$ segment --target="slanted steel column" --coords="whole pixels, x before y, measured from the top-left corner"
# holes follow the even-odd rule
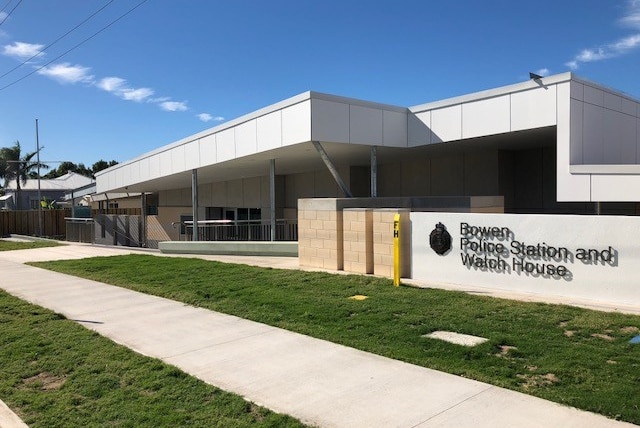
[[[199,241],[198,230],[198,184],[197,169],[192,169],[192,204],[193,226],[192,241]]]
[[[275,179],[275,159],[270,159],[269,190],[270,188],[270,223],[271,229],[270,238],[271,242],[276,240],[276,212]]]
[[[316,141],[312,142],[325,164],[334,178],[336,182],[343,192],[345,197],[349,198],[353,197],[352,194],[340,176],[339,173],[328,156],[321,144]]]
[[[371,191],[370,195],[373,199],[377,197],[377,146],[371,146],[370,168],[370,177]]]

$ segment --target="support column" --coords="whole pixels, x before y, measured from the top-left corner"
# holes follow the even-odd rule
[[[329,170],[333,177],[336,182],[343,192],[345,197],[349,198],[353,197],[351,192],[342,179],[334,165],[328,156],[328,155],[322,146],[318,141],[313,141],[312,143],[320,155],[323,161]]]
[[[192,241],[199,241],[198,224],[198,182],[197,169],[192,169],[192,204],[193,226]]]
[[[141,234],[140,232],[141,241],[140,243],[141,247],[146,248],[147,246],[147,194],[144,192],[142,192],[141,197],[141,203],[142,207],[141,214]]]
[[[270,239],[272,242],[276,240],[276,211],[275,180],[275,159],[271,159],[270,162],[269,187],[270,191],[270,224],[271,228]]]
[[[373,198],[377,198],[377,147],[372,145],[371,149],[370,168],[371,168],[370,173],[370,177],[371,192],[370,196]]]

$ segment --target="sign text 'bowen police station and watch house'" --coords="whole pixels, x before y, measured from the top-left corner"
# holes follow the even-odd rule
[[[640,218],[634,217],[486,214],[433,213],[411,213],[412,235],[412,275],[413,279],[461,284],[470,284],[517,291],[579,297],[588,299],[605,297],[610,300],[630,303],[640,298],[640,287],[634,286],[640,274]]]

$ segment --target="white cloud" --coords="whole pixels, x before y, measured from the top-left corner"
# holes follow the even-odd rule
[[[100,80],[96,85],[98,88],[114,94],[124,100],[138,102],[142,102],[154,94],[153,89],[149,88],[130,88],[126,86],[126,80],[118,77],[107,77]]]
[[[537,74],[544,77],[544,76],[548,76],[550,73],[549,69],[546,68],[542,68],[538,70],[537,69],[536,74]]]
[[[570,61],[565,64],[566,65],[573,70],[575,70],[579,68],[580,63],[585,63],[594,62],[616,57],[623,55],[640,46],[640,34],[635,34],[621,39],[615,42],[601,47],[590,49],[584,49]]]
[[[2,21],[7,18],[8,14],[5,12],[0,12],[0,21]]]
[[[622,25],[633,28],[640,28],[640,0],[630,0],[628,3],[627,13],[619,21]]]
[[[171,112],[180,111],[186,111],[188,108],[185,102],[169,101],[165,101],[160,103],[160,108],[163,110]]]
[[[97,87],[108,92],[115,92],[122,89],[126,82],[126,80],[118,77],[107,77],[102,79],[97,83]]]
[[[577,70],[581,63],[586,63],[600,61],[616,57],[623,55],[640,46],[640,33],[636,33],[613,42],[596,48],[584,49],[571,60],[564,64],[573,70]],[[640,29],[640,0],[628,0],[627,9],[626,13],[619,21],[622,25],[636,29]]]
[[[208,113],[201,113],[196,116],[202,121],[205,122],[215,121],[218,122],[224,121],[224,117],[219,116],[215,116],[215,117]]]
[[[133,89],[129,88],[122,91],[121,96],[124,100],[139,102],[143,101],[154,94],[154,91],[150,88],[146,88],[141,88]]]
[[[89,75],[91,68],[78,65],[72,65],[69,63],[61,63],[39,69],[37,73],[51,78],[61,83],[92,83],[94,80],[94,76],[90,74]]]
[[[41,51],[45,46],[41,44],[33,44],[21,42],[15,42],[12,44],[3,46],[2,53],[3,55],[13,57],[22,60],[27,60],[35,56],[41,56],[45,55]]]

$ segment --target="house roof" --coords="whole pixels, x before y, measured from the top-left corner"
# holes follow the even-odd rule
[[[73,172],[68,172],[68,173],[60,177],[52,179],[28,179],[25,183],[20,185],[21,190],[38,190],[38,185],[41,190],[58,190],[62,191],[71,190],[85,186],[94,182],[95,180]],[[16,191],[16,180],[9,181],[11,182],[6,183],[5,190],[10,191]]]

